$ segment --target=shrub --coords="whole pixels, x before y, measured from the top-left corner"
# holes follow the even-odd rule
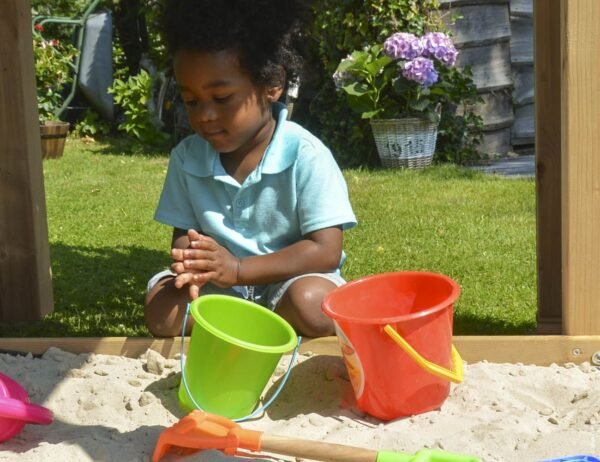
[[[152,92],[152,79],[145,70],[141,70],[138,75],[129,77],[125,80],[119,79],[115,79],[109,92],[113,94],[115,103],[122,109],[124,120],[118,125],[118,129],[123,131],[137,140],[145,144],[157,146],[165,143],[168,139],[168,135],[160,131],[157,127],[148,106],[148,100],[151,96]]]
[[[56,118],[55,114],[61,106],[64,100],[63,93],[73,80],[71,69],[71,64],[76,52],[73,46],[58,39],[46,39],[42,36],[43,26],[37,25],[33,35],[33,47],[35,66],[38,110],[40,122]]]

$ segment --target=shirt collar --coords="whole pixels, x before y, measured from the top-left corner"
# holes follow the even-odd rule
[[[282,172],[290,166],[296,159],[299,137],[293,136],[289,129],[290,122],[287,121],[288,112],[286,106],[281,103],[273,103],[273,113],[274,117],[277,122],[276,128],[271,141],[266,150],[261,163],[260,169],[263,174],[274,174]]]
[[[276,121],[276,127],[271,141],[267,147],[264,155],[257,168],[259,173],[270,174],[280,173],[286,169],[295,161],[298,142],[298,138],[290,135],[289,130],[286,129],[288,111],[284,104],[277,102],[272,105],[273,115]],[[212,176],[216,178],[227,175],[221,163],[218,152],[214,150],[210,144],[197,135],[192,135],[189,139],[184,141],[189,143],[188,152],[193,152],[193,155],[187,156],[184,165],[184,170],[197,176],[203,177]]]

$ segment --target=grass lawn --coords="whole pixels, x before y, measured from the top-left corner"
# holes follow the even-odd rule
[[[366,275],[399,270],[427,270],[449,275],[460,284],[463,290],[455,307],[455,334],[530,334],[535,327],[537,295],[535,240],[535,184],[533,180],[498,178],[452,166],[437,166],[423,170],[344,170],[359,225],[345,234],[345,248],[348,258],[343,272],[349,281]],[[147,278],[169,264],[170,228],[154,222],[152,218],[166,172],[167,155],[138,153],[117,142],[87,144],[79,140],[69,140],[62,159],[44,161],[44,171],[55,302],[55,311],[42,322],[22,325],[0,325],[0,336],[146,336],[148,332],[143,323],[142,306]]]

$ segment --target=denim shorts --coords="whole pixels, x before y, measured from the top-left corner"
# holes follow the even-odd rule
[[[330,281],[338,287],[346,283],[346,282],[337,271],[329,273],[309,273],[300,275],[281,282],[266,285],[256,286],[236,286],[229,288],[221,288],[209,283],[200,288],[200,295],[219,294],[233,296],[251,301],[267,308],[274,310],[289,287],[294,282],[305,277],[320,277]],[[177,275],[168,268],[154,275],[148,282],[147,287],[148,293],[161,279]]]

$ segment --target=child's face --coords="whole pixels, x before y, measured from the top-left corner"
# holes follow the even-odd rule
[[[270,104],[281,96],[282,89],[278,87],[263,89],[255,85],[248,74],[240,67],[236,54],[230,51],[206,52],[184,50],[177,53],[174,60],[174,69],[182,99],[186,107],[190,123],[196,133],[207,140],[219,153],[243,152],[255,144],[267,125],[273,121]]]

